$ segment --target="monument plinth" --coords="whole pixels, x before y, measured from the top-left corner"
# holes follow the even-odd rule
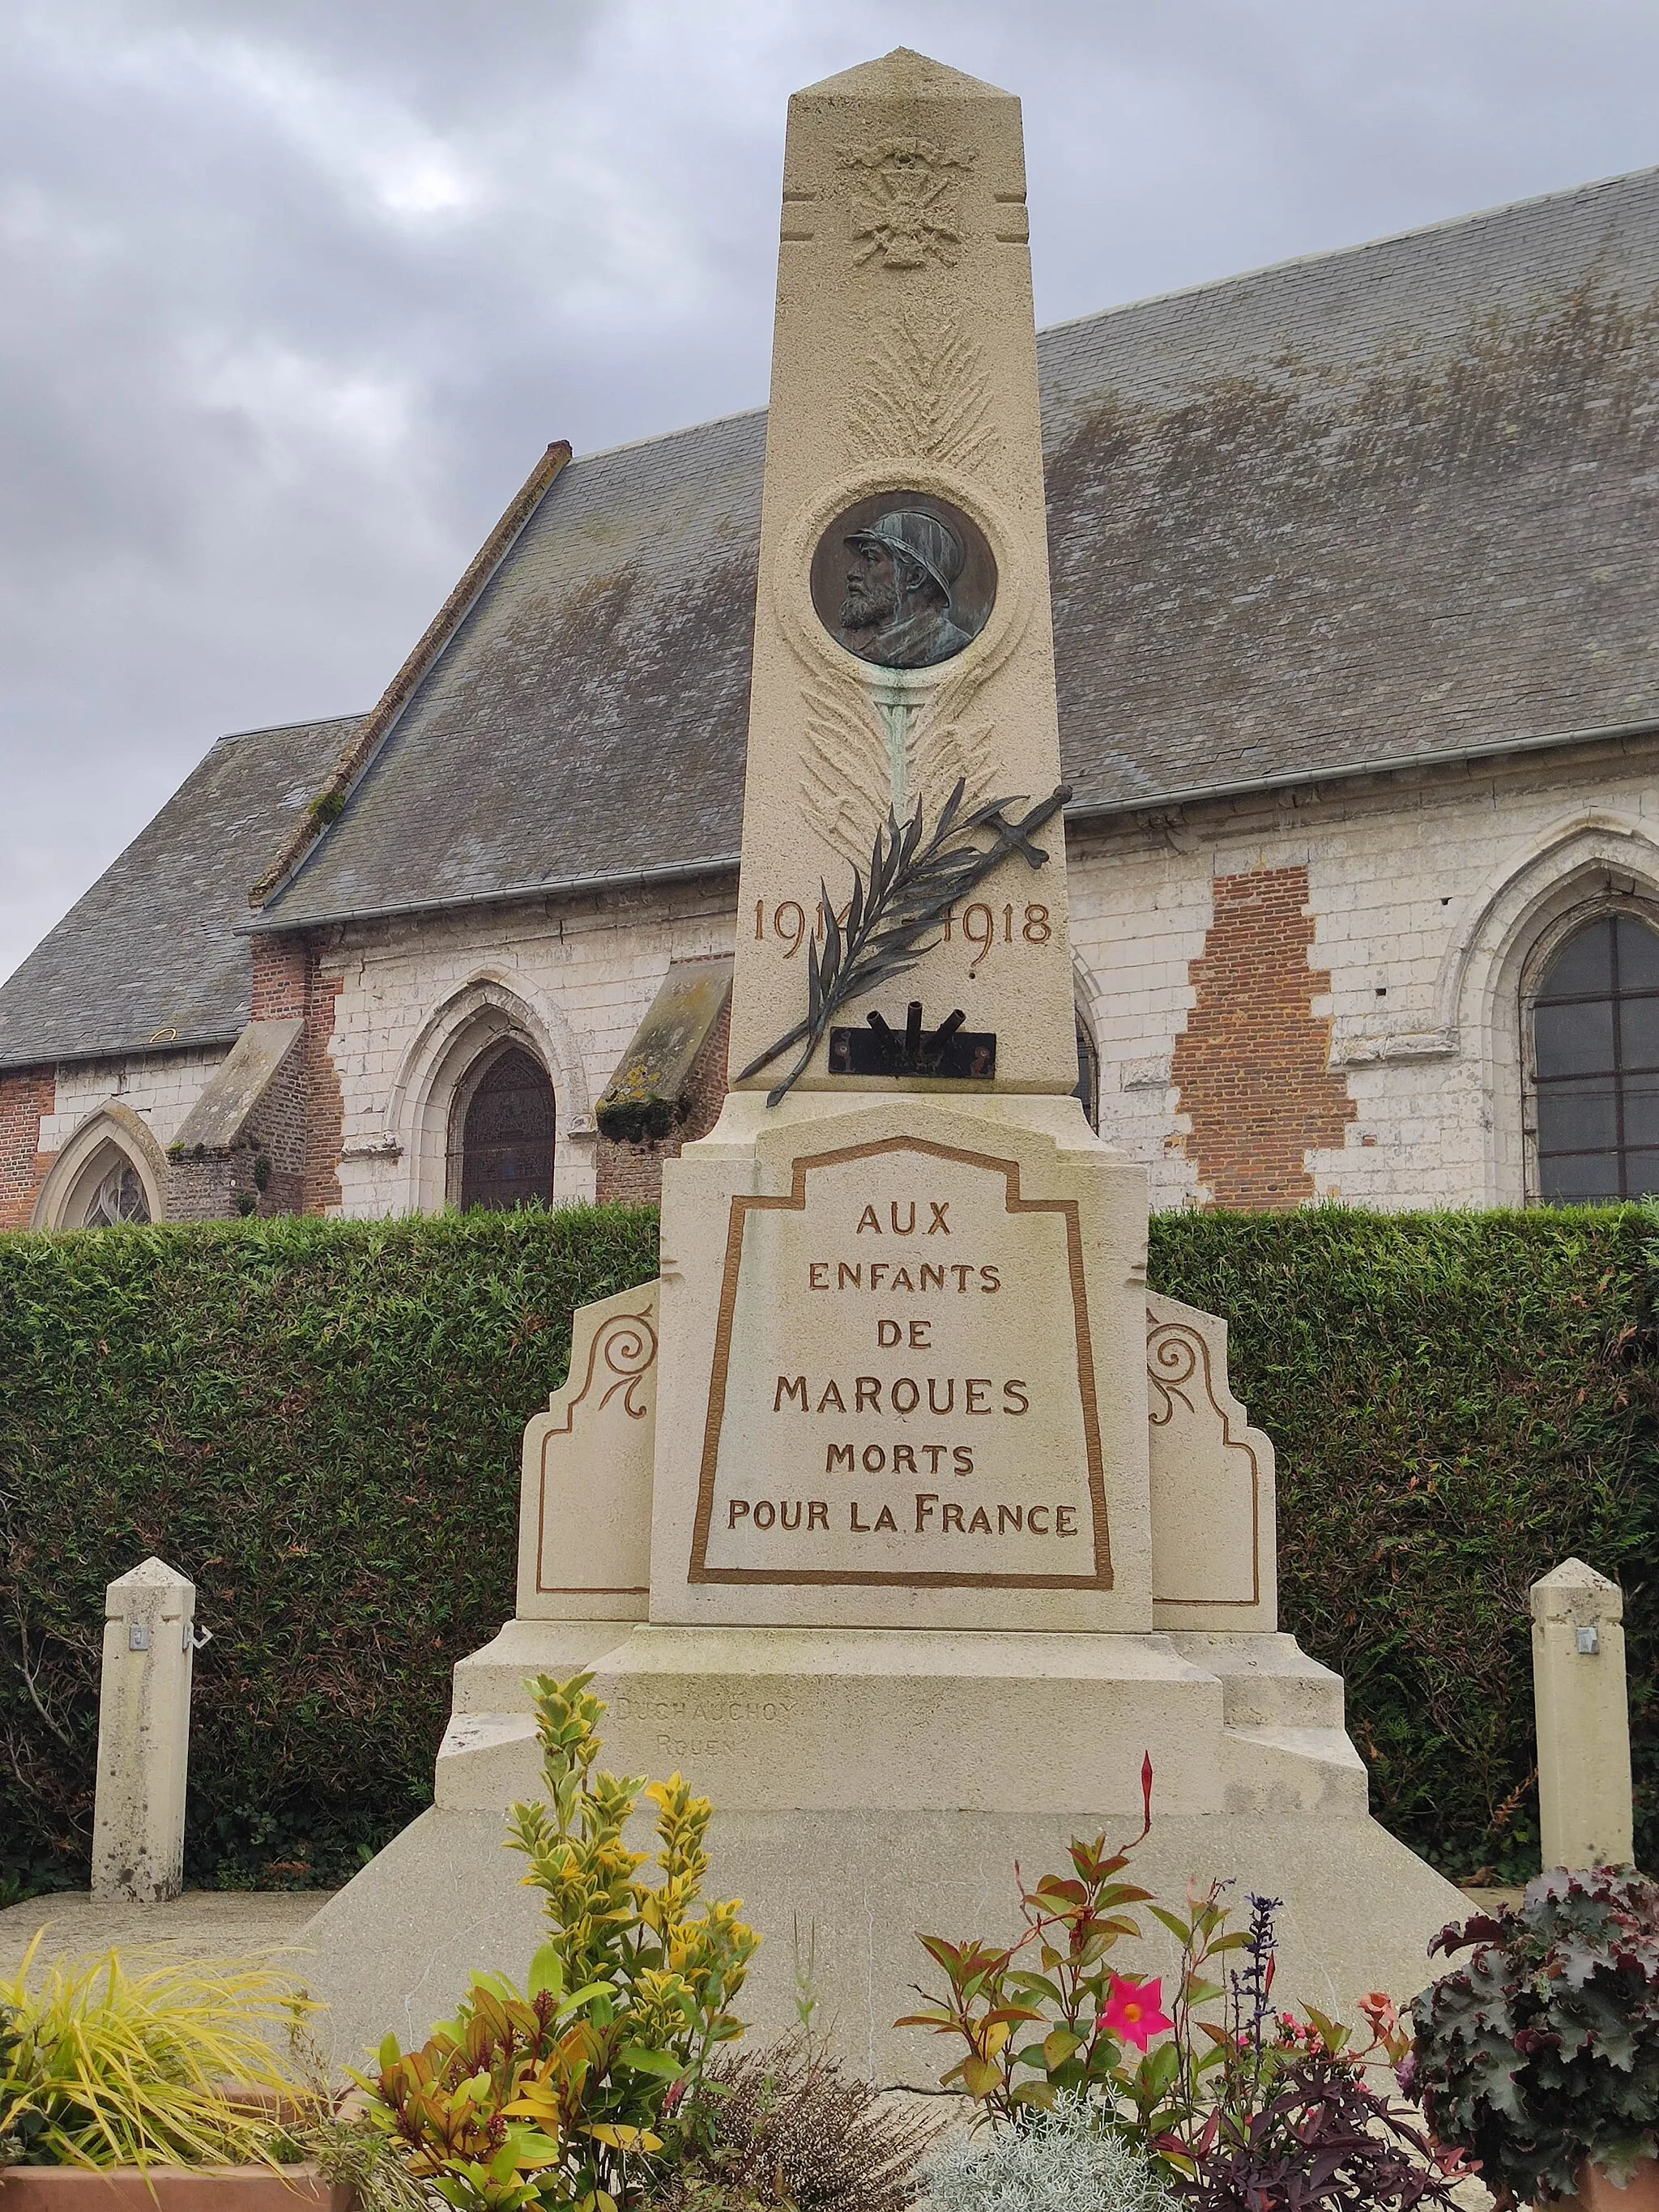
[[[1098,1145],[1073,1099],[858,1095],[796,1092],[773,1109],[753,1093],[735,1093],[714,1134],[665,1185],[662,1238],[662,1346],[651,1575],[653,1621],[743,1625],[1145,1630],[1152,1626],[1145,1362],[1145,1196],[1140,1170]]]
[[[568,1382],[526,1431],[517,1618],[456,1671],[455,1712],[437,1763],[436,1802],[313,1923],[341,2056],[386,2029],[420,2035],[476,1966],[521,1968],[535,1921],[499,1848],[502,1810],[538,1781],[526,1676],[592,1668],[617,1771],[684,1770],[716,1803],[712,1878],[769,1937],[749,1988],[763,2026],[792,2019],[790,1930],[814,1930],[823,2018],[876,2080],[931,2080],[927,2039],[893,2030],[920,1966],[915,1932],[994,1933],[1011,1922],[1015,1857],[1031,1873],[1060,1862],[1070,1834],[1138,1825],[1143,1755],[1154,1765],[1154,1830],[1136,1862],[1149,1887],[1225,1875],[1285,1899],[1279,1989],[1339,2012],[1376,1985],[1411,1995],[1458,1894],[1368,1819],[1364,1770],[1343,1729],[1341,1682],[1277,1631],[1273,1450],[1227,1388],[1224,1323],[1146,1290],[1146,1177],[1092,1131],[1075,1097],[1074,1023],[1019,106],[1012,98],[904,51],[796,95],[789,109],[731,1033],[732,1088],[715,1129],[664,1168],[660,1281],[578,1314]]]

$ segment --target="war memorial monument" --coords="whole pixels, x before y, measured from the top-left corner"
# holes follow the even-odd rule
[[[1408,1996],[1425,1980],[1426,1937],[1459,1909],[1458,1893],[1368,1817],[1365,1769],[1344,1731],[1342,1682],[1277,1629],[1273,1450],[1228,1389],[1224,1322],[1147,1292],[1145,1173],[1093,1134],[1079,1102],[1020,106],[1012,97],[905,50],[797,94],[789,109],[753,660],[728,1097],[715,1129],[665,1168],[659,1281],[577,1314],[568,1381],[526,1432],[516,1617],[457,1670],[433,1805],[320,1912],[306,1935],[342,2059],[391,2026],[407,2042],[449,2010],[474,1967],[522,1972],[538,1913],[502,1842],[504,1809],[539,1780],[526,1678],[592,1668],[614,1771],[684,1774],[714,1802],[710,1893],[738,1896],[765,1939],[745,1999],[763,2028],[790,2021],[794,1935],[813,1948],[820,2021],[872,2080],[931,2081],[939,2064],[928,2038],[893,2029],[924,1963],[915,1931],[998,1934],[1012,1923],[1016,1858],[1032,1876],[1058,1863],[1072,1834],[1129,1836],[1140,1826],[1142,1757],[1153,1766],[1153,1827],[1136,1861],[1149,1887],[1223,1875],[1284,1899],[1279,1990],[1338,2013],[1376,1985]]]

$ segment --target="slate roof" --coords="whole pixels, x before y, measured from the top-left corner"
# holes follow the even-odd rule
[[[247,921],[247,887],[267,863],[361,718],[356,716],[252,732],[219,740],[165,806],[0,988],[0,1067],[157,1048],[158,1032],[169,1048],[225,1042],[236,1037],[249,1015],[252,949],[234,927]]]
[[[606,876],[734,854],[740,817],[765,417],[763,410],[572,462],[564,468],[361,778],[343,814],[264,915],[280,925],[497,896],[597,874]]]
[[[1659,719],[1659,168],[1130,306],[1040,334],[1062,758],[1082,813]],[[574,461],[560,472],[371,760],[339,818],[257,921],[277,928],[732,864],[738,848],[765,413],[758,410]],[[0,993],[0,1065],[127,1049],[171,1027],[182,1042],[229,1038],[246,1015],[246,895],[358,724],[356,718],[226,740]]]
[[[1496,744],[1507,738],[1639,722],[1659,715],[1659,168],[1051,329],[1042,345],[1061,750],[1080,805],[1165,800],[1184,791]]]
[[[1166,801],[1182,793],[1659,716],[1659,562],[1652,526],[1659,475],[1659,169],[1127,307],[1040,336],[1062,755],[1081,810]],[[265,911],[268,924],[290,926],[731,860],[738,842],[765,415],[760,410],[574,461],[564,470],[362,778],[343,815]]]

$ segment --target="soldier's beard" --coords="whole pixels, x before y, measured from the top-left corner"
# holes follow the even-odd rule
[[[893,619],[898,610],[898,594],[896,582],[874,592],[860,580],[848,580],[841,616],[842,628],[854,631],[877,628]]]

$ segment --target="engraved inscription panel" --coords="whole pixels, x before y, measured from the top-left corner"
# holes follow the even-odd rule
[[[741,1756],[746,1749],[765,1753],[765,1736],[791,1728],[797,1720],[796,1705],[787,1698],[768,1694],[757,1686],[755,1695],[734,1696],[713,1686],[697,1694],[653,1693],[636,1688],[607,1696],[613,1729],[636,1728],[650,1731],[647,1741],[655,1760],[677,1771],[697,1758]],[[629,1744],[628,1756],[635,1756],[635,1746]]]
[[[1080,1237],[1075,1201],[1024,1197],[1016,1162],[902,1137],[798,1160],[788,1196],[732,1200],[689,1579],[696,1582],[1110,1588],[1111,1572]]]

